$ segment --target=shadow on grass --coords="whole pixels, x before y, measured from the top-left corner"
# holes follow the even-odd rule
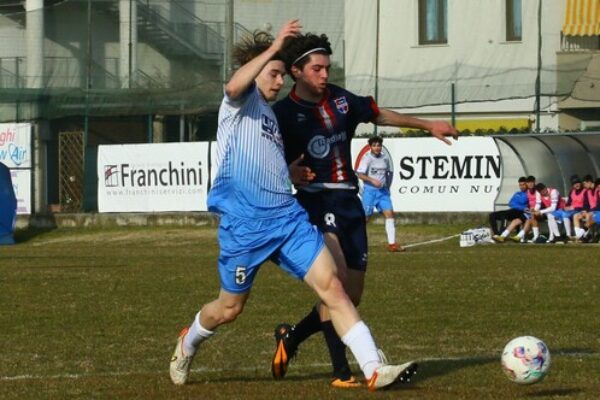
[[[39,228],[28,227],[21,229],[17,229],[14,233],[14,238],[16,244],[28,242],[36,237],[50,232],[56,229],[56,225],[55,227]]]
[[[212,377],[208,380],[212,383],[245,382],[278,382],[270,376],[252,376],[248,374],[241,373],[239,374],[215,377]],[[330,373],[319,372],[311,373],[299,375],[286,376],[285,381],[300,382],[314,380],[320,380],[327,381],[332,379]],[[187,383],[190,385],[203,384],[206,382],[202,380],[197,381],[193,380]],[[283,382],[285,380],[280,380],[279,382]]]
[[[464,368],[468,368],[488,364],[499,364],[499,355],[497,356],[485,356],[470,358],[445,359],[423,360],[417,361],[419,365],[418,374],[415,380],[417,384],[422,381],[445,375]],[[534,398],[541,397],[563,397],[585,393],[585,390],[580,388],[559,388],[555,389],[548,389],[538,390],[532,389],[526,393],[521,396]],[[237,374],[224,377],[217,377],[210,380],[213,382],[274,382],[270,376],[250,376],[242,374]],[[299,382],[313,380],[319,380],[328,381],[332,379],[330,373],[324,372],[316,372],[299,375],[286,376],[285,380],[290,381]],[[588,348],[566,348],[564,349],[557,349],[553,352],[555,357],[568,356],[592,356],[598,353]],[[418,386],[410,384],[396,384],[389,388],[388,391],[402,390],[409,388],[418,390]],[[190,384],[199,384],[203,383],[201,380]]]
[[[588,348],[579,348],[575,347],[573,348],[551,349],[551,355],[554,357],[559,356],[579,356],[583,357],[590,356],[597,356],[598,352],[592,349]]]
[[[445,375],[460,369],[491,363],[498,363],[499,361],[498,357],[490,357],[480,357],[468,359],[451,359],[427,360],[419,361],[418,379],[419,381]]]
[[[454,371],[464,368],[492,363],[500,363],[500,355],[495,356],[485,356],[469,358],[443,359],[425,360],[419,361],[419,369],[418,376],[419,380],[433,378],[433,377],[445,375]],[[589,348],[561,348],[552,350],[550,354],[554,357],[573,356],[585,357],[590,356],[596,356],[598,353]]]

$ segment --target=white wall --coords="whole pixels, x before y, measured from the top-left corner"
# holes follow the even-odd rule
[[[251,31],[258,29],[264,29],[266,25],[272,27],[271,34],[276,35],[282,25],[290,19],[299,18],[303,26],[303,31],[318,34],[325,33],[329,38],[333,49],[332,63],[339,65],[343,64],[344,1],[340,0],[247,0],[234,0],[234,19]]]
[[[441,45],[418,45],[418,0],[380,0],[379,67],[378,103],[382,106],[428,116],[448,114],[450,110],[451,83],[456,81],[456,93],[458,100],[499,100],[519,97],[521,99],[459,104],[456,111],[465,115],[481,113],[505,113],[529,115],[534,111],[534,102],[538,38],[537,18],[538,0],[522,0],[523,38],[521,42],[505,42],[505,0],[448,0],[448,43]],[[363,78],[374,70],[373,44],[376,30],[375,21],[371,16],[376,8],[376,1],[347,0],[345,14],[347,28],[362,20],[361,34],[346,28],[346,76],[348,89],[364,94],[375,94],[374,81]],[[542,12],[542,64],[550,70],[542,74],[542,92],[554,92],[556,84],[556,53],[560,48],[560,33],[564,12],[564,0],[544,0]],[[544,118],[548,128],[556,128],[556,118]],[[546,98],[541,102],[544,108],[551,107],[552,99]],[[416,107],[424,104],[442,104],[435,107]]]

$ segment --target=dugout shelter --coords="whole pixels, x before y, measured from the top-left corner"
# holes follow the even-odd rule
[[[558,189],[563,197],[567,196],[571,186],[569,178],[575,174],[581,176],[589,174],[595,177],[600,176],[600,132],[580,132],[567,134],[521,135],[499,135],[494,138],[500,152],[502,161],[502,181],[498,196],[495,203],[497,209],[507,208],[509,199],[516,190],[517,177],[534,175],[537,181]]]

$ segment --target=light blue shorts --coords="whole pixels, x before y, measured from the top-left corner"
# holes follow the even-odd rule
[[[564,218],[572,218],[572,216],[576,214],[581,212],[581,210],[568,210],[560,209],[552,212],[552,215],[556,217],[559,223],[562,222],[563,217]]]
[[[244,293],[250,290],[260,266],[269,259],[278,265],[290,275],[302,280],[323,248],[324,240],[322,235],[317,228],[310,223],[306,211],[299,205],[290,213],[280,217],[261,219],[240,218],[229,215],[222,215],[218,232],[220,250],[218,264],[221,286],[225,291],[232,293]]]
[[[594,211],[593,214],[592,218],[593,220],[596,224],[600,224],[600,211]]]
[[[387,210],[392,211],[393,207],[390,194],[389,189],[386,188],[380,189],[365,185],[362,197],[363,208],[367,217],[371,216],[376,210],[382,212]]]

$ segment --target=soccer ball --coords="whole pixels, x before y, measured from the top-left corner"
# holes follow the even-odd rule
[[[532,384],[541,381],[547,373],[551,363],[551,358],[549,350],[545,343],[541,340],[532,336],[521,336],[511,340],[504,348],[501,358],[501,362],[503,370],[509,379],[514,382],[521,384]]]

